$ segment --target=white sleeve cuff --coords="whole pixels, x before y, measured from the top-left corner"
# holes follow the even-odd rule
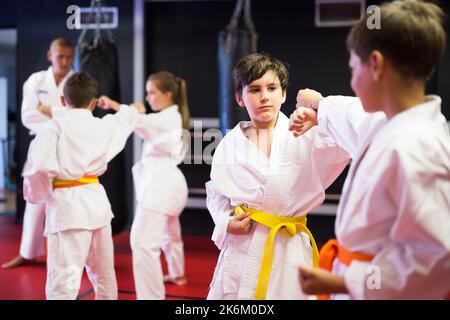
[[[227,234],[227,229],[229,221],[234,217],[227,214],[222,220],[221,223],[216,225],[215,227],[211,238],[214,242],[218,248],[220,250],[221,250]]]
[[[330,104],[327,102],[330,100],[328,97],[323,99],[319,102],[319,106],[317,112],[317,118],[319,131],[328,135],[330,135],[330,134],[327,129],[328,127],[328,121],[327,117],[328,109],[330,108]]]

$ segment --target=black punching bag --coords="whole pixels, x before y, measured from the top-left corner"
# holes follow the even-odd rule
[[[93,76],[98,82],[98,96],[106,95],[117,101],[120,101],[120,94],[118,68],[118,52],[112,37],[103,40],[100,36],[100,29],[96,30],[95,38],[85,41],[86,28],[81,34],[77,44],[76,53],[75,70],[86,72]],[[108,164],[108,168],[104,175],[99,177],[101,184],[105,187],[114,215],[112,222],[112,230],[113,234],[123,231],[127,224],[129,214],[127,206],[126,173],[132,169],[127,165],[124,152],[122,151]],[[94,116],[101,117],[114,112],[97,108],[93,111]]]
[[[257,36],[251,16],[250,7],[250,0],[237,0],[233,15],[225,30],[220,32],[218,38],[218,51],[219,97],[219,106],[220,130],[224,135],[228,129],[231,129],[240,121],[249,119],[246,110],[237,106],[235,99],[232,75],[232,71],[237,61],[241,58],[249,54],[256,52],[257,42]],[[244,26],[240,25],[241,16],[244,11]]]

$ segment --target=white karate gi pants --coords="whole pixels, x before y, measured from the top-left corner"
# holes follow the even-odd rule
[[[140,300],[161,300],[165,298],[165,292],[161,262],[160,258],[161,250],[163,250],[168,266],[169,277],[176,278],[184,275],[184,253],[179,216],[172,216],[153,210],[145,209],[138,205],[131,230],[130,239],[133,256],[133,270],[137,299]]]
[[[97,300],[116,300],[118,296],[118,291],[116,277],[114,267],[114,251],[111,228],[111,224],[105,226],[95,230],[73,229],[59,232],[48,235],[47,272],[46,295],[47,299],[52,300],[73,300],[77,297],[79,290],[84,267],[86,267],[88,277],[93,286]]]
[[[43,255],[45,255],[44,238],[43,234],[45,225],[45,204],[33,204],[26,201],[26,205],[24,213],[20,249],[19,254],[24,258],[31,260]]]

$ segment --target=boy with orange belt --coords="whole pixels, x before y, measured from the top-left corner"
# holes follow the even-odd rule
[[[24,178],[24,195],[26,200],[32,203],[46,203],[46,215],[45,234],[48,241],[46,299],[75,299],[78,293],[84,266],[96,292],[96,299],[117,299],[117,285],[114,268],[113,246],[110,222],[113,216],[105,190],[97,179],[107,170],[107,165],[124,147],[127,139],[132,132],[138,120],[138,109],[122,105],[120,111],[113,115],[107,115],[101,119],[93,116],[91,111],[96,107],[97,81],[85,73],[75,73],[68,79],[63,91],[62,103],[70,108],[62,117],[52,119],[47,127],[33,140],[23,174]]]
[[[450,290],[450,169],[450,140],[446,120],[441,111],[441,99],[437,96],[425,96],[425,83],[437,66],[443,54],[446,36],[442,24],[443,11],[436,5],[415,0],[405,0],[383,4],[380,8],[381,29],[368,29],[369,14],[352,28],[347,41],[350,57],[349,65],[352,72],[351,86],[359,98],[332,96],[324,98],[317,92],[310,90],[300,90],[297,99],[297,107],[309,107],[317,110],[318,129],[332,135],[339,144],[349,152],[354,160],[349,171],[337,212],[335,229],[338,242],[332,242],[324,246],[321,256],[322,266],[334,272],[304,267],[299,270],[303,291],[310,294],[334,293],[333,298],[371,299],[443,299]],[[315,120],[316,113],[310,109],[300,108],[291,116],[290,129],[298,135],[305,131],[304,124]]]

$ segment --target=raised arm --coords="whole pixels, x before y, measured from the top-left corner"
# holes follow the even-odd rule
[[[354,97],[336,96],[331,96],[324,98],[319,92],[309,89],[299,90],[297,97],[297,107],[308,107],[317,110],[317,121],[319,126],[319,130],[329,135],[354,158],[355,158],[363,142],[367,136],[376,127],[386,121],[385,114],[380,112],[374,113],[369,113],[365,112],[359,98]]]
[[[98,100],[98,107],[105,110],[113,110],[117,112],[120,110],[120,103],[116,101],[105,95],[102,95]]]
[[[126,142],[128,138],[135,128],[139,120],[140,113],[135,107],[131,107],[126,105],[119,105],[117,113],[113,114],[109,114],[101,119],[104,122],[106,122],[109,133],[109,141],[106,160],[108,162],[112,160],[125,146]]]
[[[317,111],[313,109],[305,107],[298,107],[291,115],[290,117],[289,130],[292,131],[294,136],[297,137],[305,133],[313,127],[318,125],[317,120]]]

